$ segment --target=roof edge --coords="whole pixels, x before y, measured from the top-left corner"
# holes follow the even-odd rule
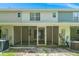
[[[61,9],[57,8],[59,9],[52,9],[54,8],[50,9],[44,9],[38,8],[40,9],[0,9],[0,11],[38,11],[36,10],[41,11],[79,11],[78,7],[77,9],[66,8],[65,10],[65,8]]]

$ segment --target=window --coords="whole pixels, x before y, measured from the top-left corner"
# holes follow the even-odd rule
[[[79,34],[79,30],[77,30],[77,34]]]
[[[55,18],[56,17],[56,13],[53,13],[53,17]]]
[[[74,21],[79,21],[79,12],[75,12],[74,11],[73,16]]]
[[[40,13],[30,13],[30,20],[33,21],[40,21]]]
[[[21,17],[21,13],[18,13],[18,17]]]

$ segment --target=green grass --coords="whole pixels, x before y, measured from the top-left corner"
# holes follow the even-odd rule
[[[0,56],[15,56],[16,54],[12,52],[2,52],[1,54],[0,52]]]
[[[10,49],[2,52],[0,52],[0,56],[16,56],[16,51],[14,49]]]
[[[79,53],[70,53],[74,56],[79,56]]]

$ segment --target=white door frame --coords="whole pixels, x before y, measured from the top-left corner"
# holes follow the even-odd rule
[[[45,39],[44,38],[45,43],[43,44],[39,44],[39,40],[38,33],[39,28],[41,28],[41,26],[37,26],[37,46],[40,45],[47,45],[47,30],[46,26],[42,27],[43,28],[44,28],[45,33],[44,31],[45,37],[44,35]]]

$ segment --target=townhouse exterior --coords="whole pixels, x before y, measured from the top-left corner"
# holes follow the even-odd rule
[[[68,45],[70,47],[72,46],[70,45],[75,46],[72,44],[71,43],[71,42],[78,43],[79,37],[79,9],[1,9],[0,12],[0,37],[2,41],[4,37],[6,41],[7,39],[9,42],[9,47],[21,47],[36,46],[51,46],[55,45],[60,46],[64,46]]]

